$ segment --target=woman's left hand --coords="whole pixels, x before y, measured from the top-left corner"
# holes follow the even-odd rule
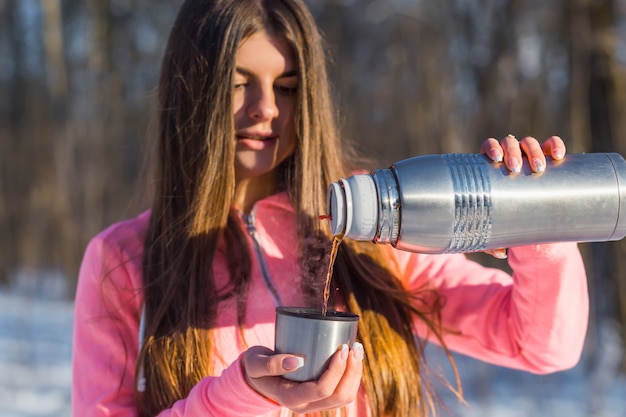
[[[355,400],[360,386],[363,370],[363,346],[359,343],[355,343],[351,349],[344,345],[331,358],[328,367],[316,381],[296,382],[281,377],[298,369],[294,362],[295,356],[287,354],[278,354],[263,346],[254,346],[248,349],[244,355],[242,361],[243,372],[247,383],[258,393],[272,401],[300,414],[339,408]]]
[[[486,139],[482,144],[480,152],[486,155],[494,162],[503,162],[509,171],[516,173],[521,172],[523,161],[523,156],[526,156],[533,171],[539,173],[544,171],[546,167],[546,156],[550,156],[555,160],[560,160],[565,156],[566,150],[563,140],[557,136],[552,136],[547,139],[541,144],[535,138],[528,136],[520,140],[510,134],[499,140],[492,138]],[[484,251],[501,260],[507,258],[507,250],[503,248]]]

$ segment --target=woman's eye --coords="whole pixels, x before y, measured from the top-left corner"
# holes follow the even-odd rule
[[[276,90],[280,95],[287,96],[295,95],[296,91],[297,93],[298,87],[296,86],[280,86],[280,85],[275,87]]]
[[[233,87],[235,90],[239,90],[242,89],[247,86],[247,83],[243,82],[239,82],[241,83],[235,83]]]

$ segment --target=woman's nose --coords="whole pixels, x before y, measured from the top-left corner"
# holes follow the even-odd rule
[[[250,99],[248,106],[248,116],[254,119],[263,120],[270,120],[277,117],[279,113],[273,88],[259,88]]]

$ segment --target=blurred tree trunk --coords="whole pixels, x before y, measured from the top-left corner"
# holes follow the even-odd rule
[[[575,152],[616,152],[626,155],[626,142],[619,136],[625,132],[626,108],[626,89],[623,81],[625,73],[616,62],[615,28],[616,4],[611,0],[563,0],[570,54],[569,120],[571,145],[567,143],[569,150]],[[602,355],[602,348],[599,344],[602,320],[610,317],[621,326],[622,341],[626,341],[626,240],[616,242],[604,242],[581,245],[588,269],[592,309],[591,313],[589,347],[592,356]],[[622,368],[626,372],[626,355],[622,361]],[[596,356],[595,361],[602,360]]]
[[[92,107],[89,113],[89,118],[85,121],[87,129],[81,133],[90,137],[89,144],[84,144],[91,149],[89,163],[83,166],[85,175],[84,202],[82,216],[84,228],[94,233],[104,224],[103,211],[105,189],[109,171],[103,163],[107,159],[105,155],[110,147],[106,147],[105,139],[108,135],[110,112],[112,103],[107,103],[110,92],[109,78],[115,76],[111,72],[112,64],[110,55],[111,47],[111,18],[109,12],[109,0],[88,0],[89,19],[91,26],[90,53],[88,57],[89,79],[89,97]],[[111,141],[116,141],[115,137],[108,136]]]
[[[15,225],[15,217],[17,205],[12,192],[13,188],[10,179],[14,171],[13,159],[16,151],[14,144],[18,143],[17,130],[22,98],[17,68],[19,64],[17,31],[15,16],[15,2],[2,2],[0,9],[0,36],[5,39],[7,49],[5,59],[13,63],[15,70],[12,80],[3,82],[2,89],[5,93],[0,95],[0,227],[3,237],[0,241],[0,282],[7,282],[10,272],[17,254],[14,240],[16,236]]]
[[[565,20],[563,25],[569,38],[565,40],[569,48],[570,63],[569,68],[570,75],[569,94],[569,111],[570,129],[567,143],[569,151],[577,153],[587,151],[591,148],[591,134],[588,108],[589,74],[589,57],[590,41],[592,36],[587,8],[589,0],[564,0]]]
[[[611,0],[590,0],[587,9],[588,19],[592,34],[587,56],[589,69],[588,100],[589,124],[592,141],[591,152],[619,152],[625,156],[626,147],[620,135],[624,133],[624,122],[626,111],[623,106],[626,91],[622,80],[624,75],[616,60],[615,18],[617,5]],[[599,255],[597,259],[599,264],[596,269],[602,273],[595,278],[609,280],[602,288],[607,292],[599,295],[604,300],[612,296],[614,298],[610,304],[615,306],[608,312],[620,323],[622,330],[622,340],[626,341],[626,241],[621,241],[594,245],[603,252],[605,256]],[[626,355],[621,366],[626,372]]]
[[[475,68],[479,105],[481,109],[474,128],[478,136],[485,138],[499,134],[499,139],[509,133],[519,136],[523,135],[520,126],[512,126],[514,104],[521,101],[518,96],[519,88],[516,75],[518,67],[515,42],[516,36],[516,20],[518,13],[516,0],[507,0],[501,10],[491,10],[492,29],[487,42],[484,60]],[[494,9],[498,6],[493,2],[487,2],[490,8]],[[475,28],[470,32],[476,32]]]
[[[52,191],[47,207],[51,213],[49,220],[49,239],[47,239],[43,260],[58,266],[65,272],[73,271],[78,263],[77,255],[80,251],[77,244],[79,240],[79,224],[76,220],[75,202],[77,189],[75,179],[79,177],[75,168],[76,138],[71,131],[72,120],[70,111],[71,103],[68,69],[63,31],[64,19],[61,0],[42,0],[43,45],[46,68],[46,77],[49,106],[49,133],[56,138],[48,158],[51,173],[47,181],[51,182],[48,186]],[[55,239],[64,243],[60,245],[50,245]]]
[[[45,0],[41,2],[43,9],[43,37],[46,62],[46,70],[49,93],[54,102],[64,102],[67,94],[67,71],[65,61],[63,34],[63,22],[61,4],[61,0]]]
[[[37,140],[37,126],[42,124],[45,112],[45,99],[33,79],[32,62],[37,60],[36,54],[28,50],[23,34],[28,30],[24,21],[18,2],[10,1],[2,5],[3,20],[6,24],[8,53],[10,79],[6,81],[5,87],[8,94],[4,95],[7,120],[2,125],[2,130],[6,129],[5,152],[0,153],[1,175],[2,200],[4,217],[3,234],[1,272],[6,278],[10,277],[16,267],[30,266],[36,256],[38,234],[30,233],[42,224],[37,208],[39,201],[36,186],[39,173],[43,168],[40,157],[46,150],[46,145],[50,147],[50,141],[41,145]]]

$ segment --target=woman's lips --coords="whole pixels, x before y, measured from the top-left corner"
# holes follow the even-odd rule
[[[257,151],[262,150],[273,147],[277,140],[277,136],[261,137],[252,137],[241,135],[236,135],[237,142],[248,149]]]

